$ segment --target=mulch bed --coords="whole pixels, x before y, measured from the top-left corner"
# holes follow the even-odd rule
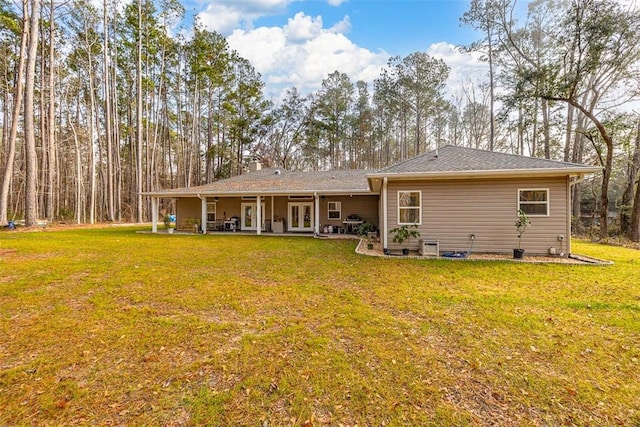
[[[513,259],[512,254],[473,253],[465,258],[454,258],[440,257],[437,259],[443,259],[459,261],[504,261],[524,263],[550,263],[563,264],[586,265],[610,265],[612,262],[575,254],[568,256],[544,256],[534,255],[526,256],[521,259]],[[416,252],[412,252],[407,256],[403,256],[401,253],[389,255],[384,255],[381,242],[373,242],[373,249],[368,249],[366,240],[361,240],[356,249],[356,252],[363,255],[393,258],[422,259],[433,259],[433,257],[425,257],[421,256]]]

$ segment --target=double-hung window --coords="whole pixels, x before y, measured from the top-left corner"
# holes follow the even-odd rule
[[[518,209],[521,210],[530,216],[549,216],[549,189],[520,189],[518,192]]]
[[[421,191],[398,191],[398,225],[413,224],[421,224],[422,211],[421,204]]]
[[[327,203],[328,209],[328,219],[341,219],[341,202],[337,201],[330,201]]]
[[[216,221],[216,203],[214,202],[207,202],[207,222],[211,221],[212,222]]]

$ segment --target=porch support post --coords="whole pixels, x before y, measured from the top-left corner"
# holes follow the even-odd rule
[[[566,210],[566,230],[563,242],[560,242],[561,246],[561,251],[565,250],[567,255],[570,255],[572,250],[571,245],[572,214],[572,209],[573,205],[572,200],[572,189],[571,180],[569,176],[567,176],[566,193],[565,199],[567,203]],[[562,247],[564,243],[564,249]]]
[[[271,230],[273,233],[274,215],[274,197],[272,194],[271,199]]]
[[[157,197],[152,197],[151,199],[152,211],[152,233],[157,233],[158,229],[158,220],[159,202],[159,198]]]
[[[320,214],[320,208],[319,197],[318,193],[314,193],[315,204],[314,225],[314,233],[316,236],[319,235],[320,225],[319,226]]]
[[[206,234],[207,211],[207,197],[205,197],[207,196],[201,197],[201,229],[203,234]]]
[[[388,200],[387,189],[388,181],[387,177],[384,176],[382,186],[382,201],[381,205],[382,213],[382,224],[381,237],[383,249],[388,249],[388,205],[387,207]]]
[[[257,194],[256,201],[256,223],[257,221],[256,228],[256,234],[260,236],[262,229],[262,212],[261,214],[262,208],[262,203],[261,196]]]

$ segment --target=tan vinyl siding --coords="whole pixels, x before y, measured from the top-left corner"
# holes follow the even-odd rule
[[[567,218],[566,177],[557,178],[486,180],[465,181],[459,180],[419,182],[390,182],[388,188],[388,229],[397,227],[398,212],[397,207],[398,191],[422,191],[422,225],[418,228],[422,238],[439,240],[441,251],[451,251],[468,250],[471,242],[470,235],[475,234],[474,251],[493,253],[510,253],[517,245],[517,238],[515,226],[519,189],[549,189],[549,216],[543,217],[534,216],[530,217],[532,225],[523,236],[522,247],[530,254],[547,254],[551,246],[567,252]],[[399,245],[393,243],[393,234],[389,232],[388,247],[392,249],[400,249]],[[412,239],[411,248],[417,249],[418,244],[417,239]],[[559,235],[565,236],[564,247],[558,240]]]
[[[289,201],[287,197],[278,196],[280,197],[274,197],[274,218],[283,220],[285,222],[285,226],[284,230],[286,231],[288,227],[286,227],[288,219],[288,205]],[[270,214],[270,209],[267,215],[268,217]],[[304,200],[307,201],[313,201],[311,200]]]
[[[352,196],[330,196],[320,197],[320,205],[319,210],[321,227],[325,225],[344,226],[343,221],[350,215],[355,214],[379,227],[378,221],[379,203],[379,196],[375,195],[356,195]],[[201,200],[197,198],[178,198],[177,203],[177,220],[180,228],[186,229],[186,219],[191,218],[201,218]],[[236,216],[240,217],[242,202],[250,203],[256,200],[243,200],[239,197],[220,197],[216,204],[216,219],[228,218]],[[315,198],[290,200],[287,196],[273,196],[273,215],[275,220],[280,219],[288,220],[288,207],[291,202],[315,203]],[[341,203],[341,219],[329,219],[327,205],[328,201],[337,201]],[[265,221],[268,225],[271,221],[271,214],[272,196],[264,196],[261,203],[265,206]],[[213,198],[208,198],[207,202],[214,202]],[[315,216],[315,206],[313,212]]]
[[[198,198],[178,198],[176,204],[176,229],[192,231],[192,227],[188,227],[187,220],[191,218],[201,219],[201,200]]]
[[[216,215],[217,219],[224,220],[233,217],[241,217],[241,203],[244,202],[250,203],[252,202],[256,202],[256,199],[252,200],[242,201],[240,197],[235,197],[231,198],[219,198],[218,202],[216,202]]]
[[[321,227],[327,225],[337,226],[341,227],[344,226],[343,222],[349,215],[358,215],[365,221],[371,222],[379,228],[378,219],[378,202],[379,196],[328,196],[320,199],[320,221]],[[341,202],[341,219],[328,219],[328,202]]]
[[[201,200],[198,198],[188,198],[178,198],[176,203],[177,209],[177,229],[188,229],[186,223],[189,218],[201,219]],[[233,217],[241,217],[241,207],[243,202],[250,203],[257,200],[242,200],[241,197],[220,197],[217,202],[212,198],[207,198],[207,202],[212,202],[216,203],[216,220],[222,220]],[[263,197],[262,204],[265,205],[265,220],[271,220],[271,197]],[[286,206],[284,212],[286,215]]]

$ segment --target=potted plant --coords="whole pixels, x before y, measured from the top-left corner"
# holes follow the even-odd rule
[[[194,232],[197,233],[200,231],[200,219],[196,218],[188,218],[186,221],[187,225],[189,228],[193,228]]]
[[[522,236],[526,230],[531,224],[530,220],[527,215],[522,209],[517,211],[517,219],[515,223],[516,231],[517,229],[518,247],[515,249],[513,249],[513,255],[514,259],[522,259],[524,255],[525,250],[521,248],[521,242]]]
[[[369,232],[365,233],[360,236],[367,242],[367,249],[369,250],[373,250],[374,246],[374,242],[376,241],[376,233],[374,232]]]
[[[174,229],[172,226],[171,220],[171,216],[169,214],[165,214],[163,217],[163,221],[165,228],[169,234],[172,234],[174,230]]]
[[[373,242],[375,241],[377,234],[377,228],[374,224],[365,221],[356,228],[356,231],[359,236],[367,241],[367,247],[369,250],[373,249]]]
[[[417,238],[421,236],[418,231],[410,229],[410,227],[415,229],[419,228],[417,224],[410,225],[405,225],[390,230],[390,232],[395,234],[392,242],[402,244],[406,241],[409,243],[411,238]],[[403,255],[408,255],[409,249],[404,247],[402,250]]]

